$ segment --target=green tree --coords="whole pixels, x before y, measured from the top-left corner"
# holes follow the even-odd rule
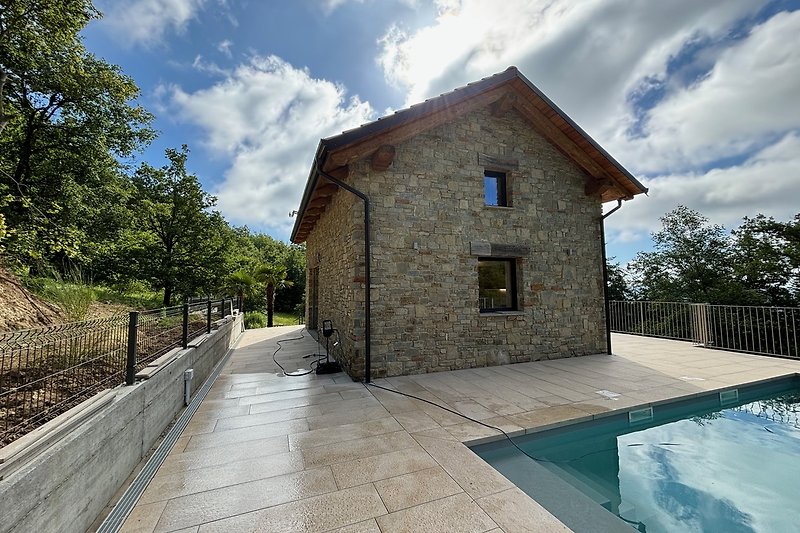
[[[765,304],[796,306],[800,300],[800,214],[796,215],[792,221],[781,222],[760,214],[754,218],[745,217],[742,225],[733,232],[734,271],[740,282],[750,290],[760,296]]]
[[[227,278],[223,290],[226,292],[234,294],[238,297],[241,302],[243,312],[244,311],[246,299],[251,293],[257,282],[253,275],[244,270],[239,270],[230,274]]]
[[[186,171],[188,148],[184,145],[181,150],[167,149],[165,154],[170,164],[158,169],[143,163],[132,180],[136,188],[132,208],[140,213],[141,227],[128,236],[129,256],[138,274],[148,280],[154,287],[164,291],[163,304],[169,306],[176,290],[186,296],[202,291],[208,293],[224,279],[227,266],[223,260],[228,253],[229,242],[227,238],[229,227],[219,213],[207,211],[217,203],[215,198],[203,191],[196,176]]]
[[[625,275],[625,270],[618,262],[614,262],[614,257],[610,257],[607,261],[608,289],[608,294],[609,300],[628,300],[630,297],[630,292]]]
[[[722,304],[735,304],[752,303],[756,297],[735,279],[733,268],[733,256],[728,236],[723,226],[710,224],[707,218],[697,212],[682,206],[661,217],[662,229],[652,234],[655,250],[651,252],[639,252],[628,268],[635,281],[637,296],[646,300],[703,302]]]
[[[292,282],[286,278],[287,270],[285,266],[281,264],[264,264],[257,268],[254,277],[266,286],[267,312],[267,327],[273,327],[274,306],[276,289],[291,286]]]
[[[91,254],[113,245],[119,220],[116,213],[108,213],[107,208],[124,200],[127,183],[121,171],[120,162],[154,137],[149,125],[153,117],[134,102],[140,92],[132,79],[121,73],[120,69],[87,52],[80,39],[80,32],[89,21],[100,16],[89,0],[65,0],[54,2],[39,0],[4,0],[0,5],[0,198],[0,213],[5,221],[7,235],[4,243],[7,253],[22,266],[54,266],[62,271],[91,262]]]

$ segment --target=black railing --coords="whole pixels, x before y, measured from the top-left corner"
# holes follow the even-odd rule
[[[210,332],[213,322],[233,312],[234,299],[197,301],[179,306],[118,315],[107,318],[43,327],[0,334],[0,446],[7,444],[103,390],[123,383],[133,384],[137,373],[150,363],[173,349],[184,347],[199,336]]]
[[[628,301],[610,301],[611,330],[617,332],[691,341],[704,347],[793,358],[800,358],[800,308],[755,306],[718,305],[678,302]]]

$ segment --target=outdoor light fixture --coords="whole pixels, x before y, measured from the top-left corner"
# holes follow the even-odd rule
[[[332,320],[323,320],[322,325],[322,333],[326,340],[326,358],[325,362],[321,362],[317,365],[316,372],[318,375],[323,374],[328,374],[341,372],[341,367],[339,363],[335,361],[330,361],[329,354],[330,356],[329,348],[330,338],[335,332],[338,339],[339,335],[338,329],[333,328]],[[334,347],[340,344],[338,340],[334,344]]]

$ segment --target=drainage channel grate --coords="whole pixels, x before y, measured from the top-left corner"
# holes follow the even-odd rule
[[[238,343],[238,338],[236,343],[231,347],[223,358],[216,366],[207,380],[197,392],[192,400],[177,421],[169,431],[161,443],[126,490],[112,510],[97,530],[98,533],[115,533],[119,531],[158,469],[162,464],[212,386],[220,374],[225,364]]]

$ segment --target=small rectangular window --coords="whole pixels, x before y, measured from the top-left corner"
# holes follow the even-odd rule
[[[514,259],[479,259],[478,264],[479,298],[479,307],[481,312],[516,310],[517,306],[516,285],[516,264]]]
[[[484,178],[485,206],[509,206],[507,194],[507,181],[505,173],[493,171],[484,171]]]

